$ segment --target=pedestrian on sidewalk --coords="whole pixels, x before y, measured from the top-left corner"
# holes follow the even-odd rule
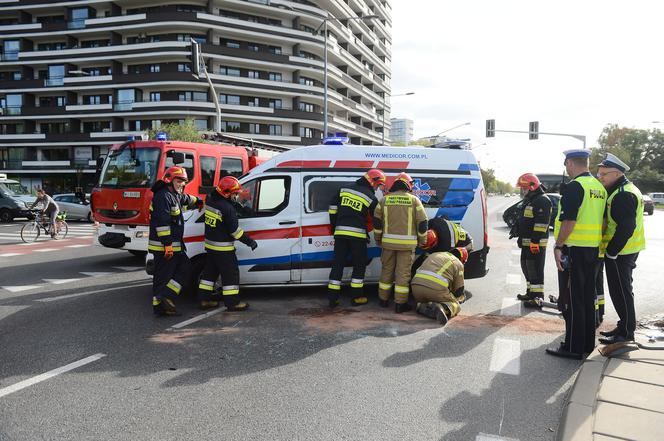
[[[602,237],[602,226],[607,194],[601,183],[589,173],[589,161],[590,151],[583,149],[564,151],[566,172],[573,179],[566,186],[562,194],[559,213],[555,222],[554,232],[555,242],[554,255],[558,271],[562,273],[568,268],[568,280],[558,280],[565,286],[569,287],[569,297],[564,316],[566,328],[565,340],[560,347],[545,349],[548,354],[567,358],[582,359],[585,353],[593,352],[595,345],[595,326],[596,278],[598,265],[599,247]]]
[[[605,269],[610,296],[619,318],[617,326],[608,332],[599,332],[605,337],[598,340],[602,343],[609,344],[634,340],[636,321],[632,280],[632,274],[640,251],[645,250],[645,238],[643,222],[643,198],[638,188],[626,178],[625,174],[630,168],[616,156],[609,153],[599,165],[597,176],[608,192],[607,207],[605,217],[606,223],[603,233],[601,247],[605,257]]]

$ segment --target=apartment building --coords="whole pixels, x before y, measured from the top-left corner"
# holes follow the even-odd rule
[[[391,118],[390,138],[391,142],[396,143],[406,143],[410,142],[413,138],[414,130],[414,124],[413,120],[409,119],[397,118]]]
[[[95,159],[112,145],[167,123],[192,119],[201,131],[214,129],[216,110],[207,80],[192,75],[191,40],[199,42],[221,109],[221,131],[229,134],[280,145],[294,146],[318,143],[322,137],[325,69],[328,75],[328,132],[346,134],[355,144],[378,144],[389,120],[391,21],[389,0],[116,0],[73,0],[58,2],[45,0],[0,1],[0,171],[20,179],[27,187],[44,186],[54,192],[69,190],[76,186],[92,187]],[[327,42],[328,64],[324,63],[325,35],[315,31],[327,16]]]

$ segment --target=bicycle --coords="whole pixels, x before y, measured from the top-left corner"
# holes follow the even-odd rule
[[[26,243],[30,243],[36,241],[40,236],[42,228],[45,234],[51,235],[51,224],[49,220],[46,216],[41,216],[39,211],[33,211],[34,219],[33,219],[22,227],[20,233],[22,241]],[[68,230],[68,225],[66,221],[66,211],[64,212],[59,212],[56,217],[56,230],[52,238],[57,239],[63,239],[67,236]]]

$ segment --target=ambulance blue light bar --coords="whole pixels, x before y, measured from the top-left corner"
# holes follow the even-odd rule
[[[160,141],[166,141],[168,140],[168,136],[167,133],[162,131],[163,132],[158,132],[156,135],[156,139]]]
[[[340,136],[334,136],[332,137],[327,137],[323,139],[323,144],[326,145],[341,145],[346,144],[350,141],[348,137]]]

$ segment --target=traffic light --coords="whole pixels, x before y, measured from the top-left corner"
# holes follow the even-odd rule
[[[490,120],[486,120],[486,138],[495,137],[495,120],[493,119],[488,119]]]
[[[539,126],[539,122],[537,121],[533,121],[529,123],[529,139],[532,140],[537,140],[538,138]]]
[[[192,72],[193,74],[199,76],[200,74],[200,46],[198,42],[192,39],[191,42],[191,50]]]

